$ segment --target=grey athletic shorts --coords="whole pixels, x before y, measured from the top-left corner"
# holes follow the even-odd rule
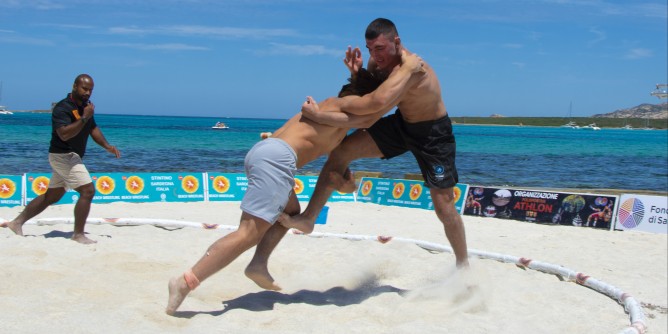
[[[296,171],[297,156],[293,149],[283,140],[275,138],[268,138],[255,144],[245,157],[245,170],[248,181],[248,186],[240,206],[242,211],[266,221],[270,224],[274,224],[287,205],[290,196],[294,189],[295,183],[294,178]]]
[[[48,158],[53,171],[49,183],[49,188],[59,188],[74,189],[93,182],[90,175],[78,154],[73,152],[68,153],[49,153]]]

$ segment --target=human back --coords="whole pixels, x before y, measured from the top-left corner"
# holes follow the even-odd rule
[[[344,138],[349,128],[341,128],[320,124],[305,117],[300,112],[287,121],[284,125],[273,133],[272,138],[278,138],[284,141],[294,149],[297,156],[297,169],[323,155],[329,154]]]

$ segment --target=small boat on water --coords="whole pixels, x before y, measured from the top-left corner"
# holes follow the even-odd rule
[[[561,126],[561,127],[577,129],[580,129],[580,125],[579,127],[575,122],[571,121],[567,123]]]
[[[10,111],[4,106],[0,106],[0,114],[7,115],[11,115],[14,113]]]
[[[568,118],[569,116],[569,122],[561,126],[561,127],[568,128],[576,129],[580,129],[580,126],[575,122],[571,120],[570,120],[572,116],[572,102],[570,102],[569,107],[569,113]]]
[[[213,127],[212,125],[212,129],[229,129],[229,128],[225,123],[221,122],[217,122]]]
[[[589,130],[600,130],[602,129],[595,124],[597,123],[592,123],[586,126],[583,126],[582,129]]]

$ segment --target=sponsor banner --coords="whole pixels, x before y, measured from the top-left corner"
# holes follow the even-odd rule
[[[297,175],[295,178],[295,185],[294,190],[297,197],[300,202],[306,202],[310,200],[312,196],[316,186],[318,177],[317,175]],[[335,191],[329,196],[328,202],[350,202],[355,201],[355,197],[353,193],[348,194]]]
[[[0,175],[0,206],[7,207],[24,205],[23,200],[23,193],[24,189],[23,182],[23,176],[11,175]]]
[[[248,187],[248,180],[244,173],[207,173],[208,185],[208,201],[241,201]],[[313,176],[297,175],[295,178],[295,184],[294,191],[299,201],[308,202],[313,194],[317,181],[318,176]],[[330,197],[329,201],[355,201],[354,194],[346,194],[334,191]]]
[[[668,234],[668,198],[664,196],[654,196],[644,195],[622,194],[617,212],[617,216],[615,228],[621,230],[636,230],[655,233]]]
[[[25,173],[25,203],[28,203],[40,195],[44,194],[48,188],[51,174],[49,173]],[[68,189],[60,200],[53,204],[74,204],[78,201],[79,193],[71,189]]]
[[[359,188],[357,194],[357,201],[386,205],[408,207],[412,208],[433,209],[433,202],[428,188],[424,187],[424,182],[417,180],[391,179],[365,177],[361,179]],[[458,184],[454,187],[455,197],[455,206],[458,212],[461,212],[463,208],[464,198],[463,194],[465,194],[468,186],[464,184]]]
[[[177,202],[204,201],[203,173],[91,173],[95,190],[94,203],[129,202]],[[50,178],[50,174],[28,173],[26,177],[26,204],[47,191]],[[75,204],[79,197],[79,193],[69,188],[63,197],[55,204]]]
[[[295,194],[300,202],[308,202],[310,199],[314,191],[318,176],[314,176],[296,175],[295,178],[295,183],[294,190]]]
[[[241,201],[248,187],[248,181],[246,177],[243,173],[207,173],[208,191],[208,201]]]
[[[330,196],[330,197],[327,202],[354,202],[355,200],[355,193],[343,193],[335,190]]]
[[[123,202],[179,202],[204,201],[204,180],[203,173],[91,173],[96,191],[94,202],[98,203]]]
[[[618,196],[555,192],[536,190],[528,190],[501,188],[476,187],[470,186],[465,201],[464,214],[534,222],[610,229],[614,221],[616,205],[618,201]]]
[[[463,212],[465,200],[465,195],[468,191],[469,185],[465,184],[459,184],[459,183],[454,187],[455,203],[455,207],[460,216]]]

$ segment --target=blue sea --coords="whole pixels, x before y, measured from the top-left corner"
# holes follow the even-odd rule
[[[599,189],[623,189],[661,191],[668,191],[668,130],[642,130],[604,129],[597,131],[547,127],[483,126],[461,125],[454,124],[454,130],[457,142],[457,165],[461,183],[486,186]],[[94,117],[108,141],[120,149],[123,158],[117,159],[90,140],[84,160],[90,172],[165,172],[194,171],[242,173],[245,154],[258,141],[260,132],[273,131],[282,125],[285,120],[265,119],[118,115],[98,114]],[[13,115],[0,115],[0,174],[18,175],[28,172],[51,172],[47,159],[51,128],[50,113],[17,113]],[[388,178],[402,178],[409,173],[420,173],[412,154],[408,154],[390,160],[362,159],[351,164],[352,171],[378,171]],[[303,167],[299,174],[318,173],[326,159],[321,158]],[[214,130],[210,128],[218,121],[225,122],[230,128],[226,130]]]

